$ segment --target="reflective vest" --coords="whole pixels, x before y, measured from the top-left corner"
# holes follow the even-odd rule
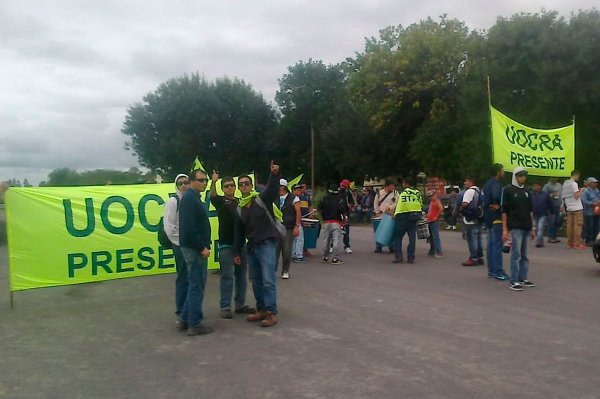
[[[406,188],[400,193],[399,197],[394,214],[396,215],[401,213],[418,212],[422,212],[423,205],[421,193],[417,190],[412,188]]]

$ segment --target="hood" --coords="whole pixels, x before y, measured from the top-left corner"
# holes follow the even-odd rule
[[[182,193],[177,186],[177,180],[182,177],[188,178],[188,175],[184,174],[178,174],[175,179],[174,182],[174,183],[176,190],[177,194],[181,197]]]
[[[524,188],[524,185],[519,185],[516,175],[521,172],[525,172],[527,175],[527,170],[526,172],[525,168],[518,166],[520,167],[515,168],[512,174],[512,185],[519,188]]]

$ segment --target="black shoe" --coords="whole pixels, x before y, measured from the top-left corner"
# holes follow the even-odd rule
[[[380,248],[376,248],[374,251],[374,253],[382,253],[382,249]]]
[[[522,285],[518,282],[514,282],[516,283],[511,283],[509,286],[510,289],[516,291],[523,291],[523,285]]]
[[[536,245],[535,244],[536,248],[540,248],[545,246],[542,244],[537,244]]]
[[[176,322],[176,326],[177,330],[182,331],[184,331],[188,329],[188,326],[186,322],[180,319],[177,319]]]
[[[339,265],[344,263],[344,261],[338,258],[333,258],[331,264],[334,265]]]
[[[328,263],[328,259],[329,260],[327,256],[324,256],[322,259],[322,263]]]
[[[523,287],[530,288],[535,287],[535,284],[532,282],[528,280],[524,280],[520,283]]]
[[[484,265],[485,263],[483,258],[479,258],[477,261],[477,264],[480,265]]]
[[[414,264],[414,259],[411,259],[407,261],[407,263],[412,264]]]
[[[240,307],[235,309],[235,313],[247,314],[251,314],[256,313],[256,309],[253,308],[246,305],[244,305]]]
[[[389,247],[389,253],[394,253],[394,248],[393,247]]]
[[[212,333],[214,330],[214,328],[209,326],[199,325],[200,326],[190,328],[188,329],[187,336],[205,335],[208,334]]]
[[[496,278],[496,275],[492,273],[488,273],[487,276],[487,278]]]
[[[222,309],[220,315],[221,319],[232,319],[233,317],[233,315],[230,309],[224,309],[223,311]]]
[[[497,280],[504,281],[509,280],[510,278],[508,275],[503,272],[499,274],[494,276]]]
[[[405,261],[401,258],[398,258],[393,260],[392,259],[392,263],[397,264],[402,263]]]

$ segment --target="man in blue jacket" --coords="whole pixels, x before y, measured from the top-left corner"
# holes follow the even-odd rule
[[[502,281],[510,279],[503,269],[503,263],[502,250],[503,246],[502,237],[502,211],[501,207],[503,186],[501,181],[504,176],[504,172],[503,165],[496,163],[491,167],[491,177],[488,179],[483,188],[484,200],[483,204],[484,220],[485,225],[488,230],[487,252],[488,272],[488,278],[495,278]]]
[[[190,187],[181,198],[179,210],[179,234],[181,249],[184,256],[188,272],[188,288],[185,302],[180,317],[178,325],[180,330],[188,330],[187,335],[192,336],[206,334],[213,332],[213,328],[202,324],[203,317],[202,306],[207,274],[207,261],[211,252],[211,231],[207,208],[200,198],[200,194],[206,190],[208,180],[206,172],[199,170],[194,170],[189,177]]]

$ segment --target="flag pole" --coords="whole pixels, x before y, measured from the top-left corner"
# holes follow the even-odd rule
[[[490,78],[488,74],[487,78],[487,82],[488,102],[488,107],[490,118],[490,134],[491,142],[490,140],[491,146],[491,160],[493,164],[494,162],[494,144],[493,127],[492,114],[491,97],[491,93]]]

